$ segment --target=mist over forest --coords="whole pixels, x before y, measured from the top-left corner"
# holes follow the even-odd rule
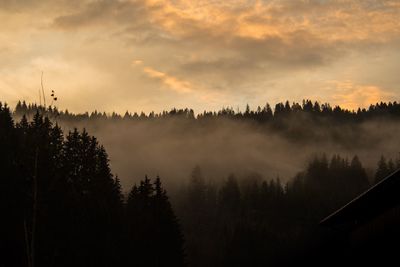
[[[334,227],[321,227],[321,221],[329,215],[370,188],[380,188],[388,182],[393,184],[397,178],[387,179],[397,174],[400,167],[398,130],[400,117],[400,106],[397,102],[381,103],[354,112],[305,99],[301,104],[277,103],[273,109],[268,105],[252,110],[248,106],[245,112],[236,112],[229,108],[214,112],[195,113],[191,109],[173,110],[159,114],[127,113],[123,115],[99,113],[74,114],[54,108],[21,102],[11,111],[9,107],[0,103],[0,168],[2,172],[0,206],[7,218],[0,223],[0,265],[9,266],[135,266],[292,266],[296,263],[318,265],[323,258],[334,258],[330,263],[334,265],[345,259],[353,263],[369,259],[362,256],[374,252],[377,257],[391,248],[383,235],[380,239],[384,245],[372,246],[375,242],[358,245]],[[352,220],[348,229],[364,225]],[[367,209],[381,203],[378,198]],[[367,237],[375,232],[366,228]]]
[[[315,157],[326,153],[328,158],[337,154],[350,159],[356,154],[363,163],[369,176],[373,177],[377,162],[382,155],[388,158],[398,159],[400,151],[400,140],[397,133],[400,129],[400,109],[397,103],[379,103],[368,108],[352,111],[304,99],[303,103],[278,103],[272,107],[268,104],[263,107],[248,108],[243,113],[227,108],[214,112],[205,112],[196,114],[190,109],[174,109],[157,114],[132,113],[128,111],[124,114],[94,112],[77,114],[51,109],[46,111],[52,120],[58,123],[66,133],[76,128],[80,130],[85,129],[102,143],[109,153],[112,171],[120,177],[123,187],[126,191],[146,174],[152,176],[161,175],[168,187],[187,182],[193,167],[200,166],[207,180],[220,183],[231,173],[241,177],[256,174],[267,180],[279,178],[284,182],[290,181],[296,174],[304,169],[307,163]],[[14,117],[18,120],[24,113],[32,118],[36,111],[35,106],[20,102],[15,108]]]

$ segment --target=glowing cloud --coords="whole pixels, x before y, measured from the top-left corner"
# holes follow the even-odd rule
[[[178,78],[159,71],[149,67],[145,67],[143,70],[149,77],[158,79],[170,89],[175,91],[179,93],[188,93],[193,91],[191,83],[183,80],[178,79]]]
[[[357,85],[350,81],[339,82],[335,81],[334,84],[336,88],[336,94],[333,95],[333,100],[338,104],[343,107],[351,110],[355,110],[359,107],[363,107],[365,108],[372,104],[378,103],[382,101],[388,101],[394,95],[377,86],[371,85]]]

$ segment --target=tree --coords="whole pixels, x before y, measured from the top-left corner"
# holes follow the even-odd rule
[[[162,187],[161,183],[161,179],[157,176],[154,186],[155,190],[154,201],[155,216],[157,220],[155,229],[157,240],[153,249],[154,256],[156,257],[156,266],[185,266],[184,257],[184,244],[183,237],[178,220],[174,213],[166,192]]]
[[[349,198],[352,198],[356,196],[367,189],[369,187],[369,183],[368,178],[366,172],[361,163],[358,157],[359,156],[354,156],[350,164],[347,185],[343,188],[347,188],[349,191]]]
[[[236,178],[232,173],[228,178],[225,183],[222,187],[219,194],[219,210],[225,214],[229,217],[236,215],[240,208],[241,195],[238,183]]]
[[[144,180],[140,182],[140,187],[134,186],[129,194],[127,205],[127,229],[129,237],[127,241],[128,250],[126,256],[128,263],[135,264],[135,266],[185,266],[184,257],[183,238],[178,221],[174,213],[166,192],[163,188],[161,183],[161,179],[157,177],[153,185],[147,175]]]
[[[202,172],[199,166],[195,166],[193,170],[192,171],[188,187],[188,197],[189,197],[188,201],[190,202],[191,208],[200,212],[204,210],[206,205],[206,193],[207,189]]]
[[[19,162],[17,162],[19,154],[19,144],[11,113],[7,105],[3,105],[0,101],[0,168],[1,172],[0,179],[0,209],[1,213],[0,228],[0,265],[9,266],[22,266],[26,265],[27,253],[25,249],[25,238],[24,231],[20,230],[25,228],[23,222],[25,201],[24,196],[24,177],[18,172]]]
[[[391,170],[390,170],[385,157],[383,156],[381,156],[380,161],[379,159],[377,166],[378,164],[377,170],[375,174],[375,183],[377,183],[384,179],[385,178],[390,174]]]

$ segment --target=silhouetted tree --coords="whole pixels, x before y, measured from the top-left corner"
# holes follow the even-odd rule
[[[146,175],[144,180],[140,182],[140,187],[134,186],[129,194],[127,205],[127,217],[129,241],[127,253],[127,262],[136,266],[185,266],[183,239],[178,221],[173,211],[166,192],[162,187],[160,178],[158,176],[153,185]]]
[[[235,215],[239,211],[241,198],[241,194],[238,183],[234,175],[230,175],[225,183],[222,187],[219,194],[218,205],[219,203],[219,210],[223,210],[224,213],[231,216]]]
[[[375,183],[377,183],[384,179],[386,177],[390,174],[392,170],[390,169],[388,165],[385,157],[383,156],[381,156],[380,161],[379,159],[377,170],[375,174]]]

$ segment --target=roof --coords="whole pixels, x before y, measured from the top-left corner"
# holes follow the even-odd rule
[[[353,226],[370,220],[388,210],[399,205],[400,203],[400,169],[399,169],[348,203],[321,221],[320,225],[332,227]]]

